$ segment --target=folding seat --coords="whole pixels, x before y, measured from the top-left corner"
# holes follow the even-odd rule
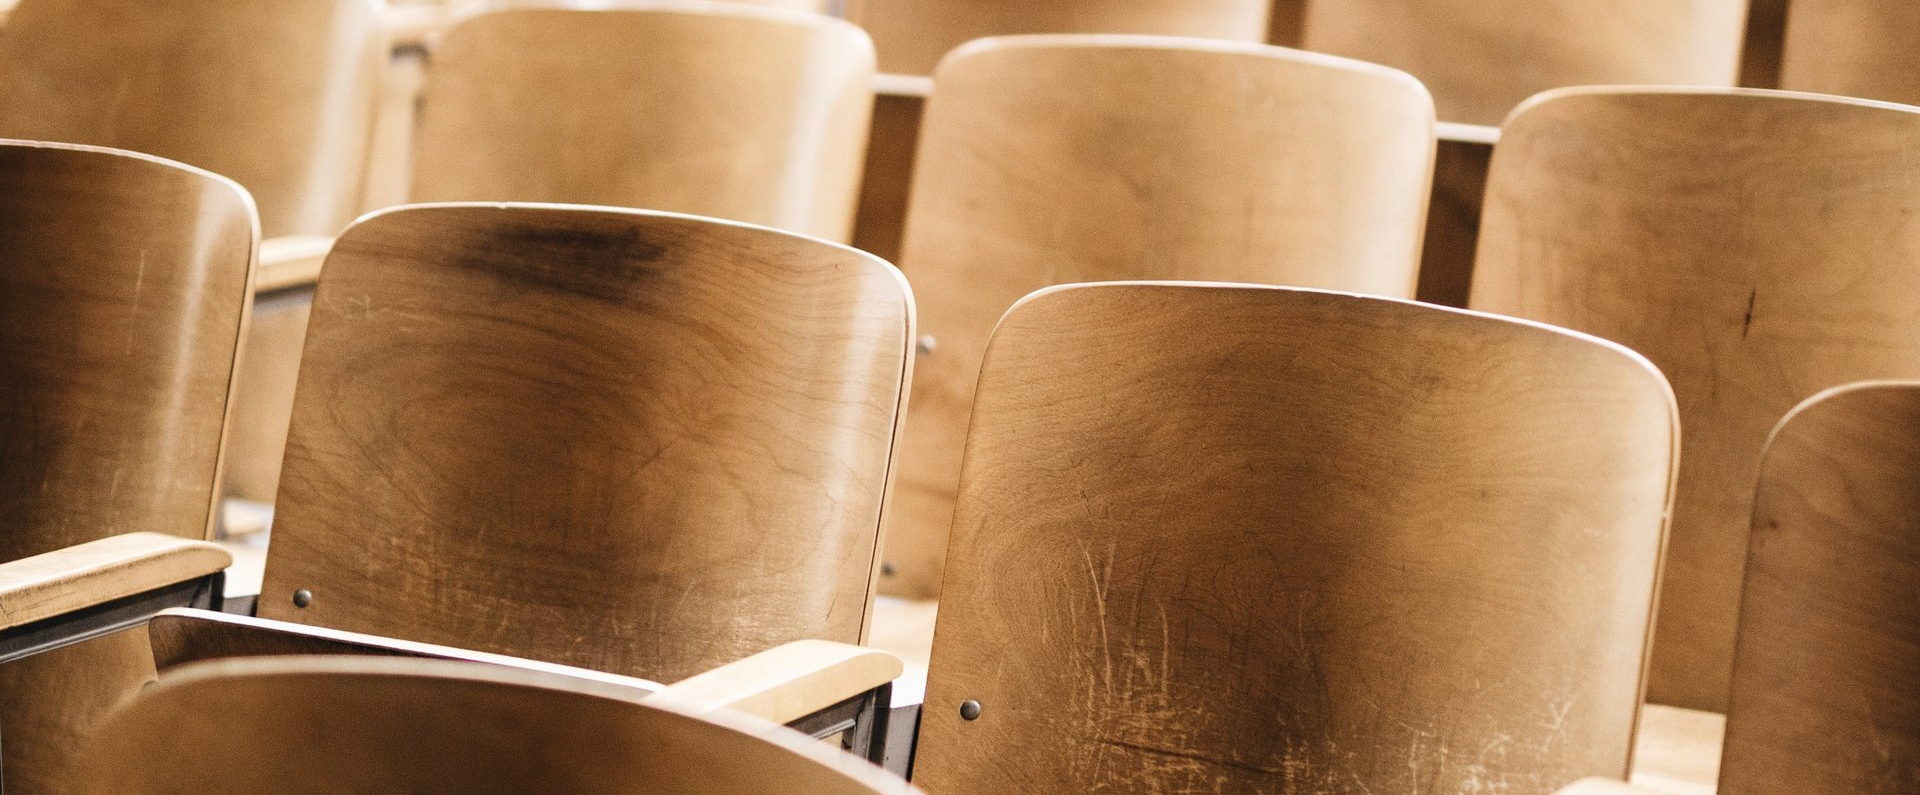
[[[1579,776],[1625,774],[1672,481],[1677,431],[1671,392],[1646,360],[1613,344],[1546,326],[1396,300],[1276,287],[1183,283],[1110,283],[1049,288],[1025,299],[998,324],[981,372],[913,766],[913,781],[930,793],[1185,792],[1543,792]]]
[[[901,262],[915,288],[924,334],[886,557],[896,575],[882,584],[889,592],[926,598],[937,592],[975,378],[992,324],[1018,299],[1036,289],[1064,282],[1157,278],[1273,283],[1412,297],[1435,148],[1431,102],[1417,81],[1387,68],[1267,46],[1138,36],[1029,36],[977,41],[946,59],[937,75],[920,145]]]
[[[1303,48],[1381,63],[1411,72],[1433,91],[1440,120],[1497,126],[1517,104],[1537,92],[1556,87],[1595,84],[1691,84],[1732,87],[1738,79],[1748,0],[1522,0],[1513,3],[1484,0],[1320,0],[1308,3],[1302,36]]]
[[[1649,700],[1724,713],[1757,469],[1768,432],[1786,411],[1814,393],[1852,380],[1920,376],[1920,306],[1909,286],[1920,282],[1920,230],[1909,217],[1920,210],[1920,185],[1906,178],[1906,164],[1920,157],[1920,112],[1899,106],[1818,96],[1742,90],[1590,88],[1550,92],[1524,106],[1509,122],[1494,154],[1471,299],[1472,307],[1569,327],[1619,342],[1647,355],[1674,383],[1686,436],[1653,654]]]
[[[1912,44],[1920,28],[1920,6],[1898,0],[1795,0],[1788,6],[1788,26],[1781,56],[1781,88],[1920,105],[1920,56],[1916,56]]]
[[[1855,383],[1825,392],[1800,405],[1777,427],[1769,441],[1760,468],[1718,792],[1729,795],[1805,792],[1861,794],[1912,791],[1920,778],[1920,645],[1920,495],[1912,474],[1920,469],[1920,381]],[[1636,792],[1612,783],[1587,782],[1566,793]]]
[[[87,770],[72,792],[93,795],[131,795],[191,792],[209,795],[398,792],[455,795],[492,793],[745,795],[805,792],[826,795],[909,795],[915,791],[903,781],[850,756],[823,748],[790,731],[740,716],[697,716],[584,687],[578,680],[447,662],[346,657],[291,657],[205,663],[170,674],[113,714],[89,749]]]
[[[1259,42],[1267,40],[1271,0],[1059,0],[1041,3],[1012,0],[847,0],[846,17],[871,33],[877,47],[880,71],[894,74],[929,75],[950,51],[971,40],[996,36],[1035,34],[1145,34]]]
[[[233,181],[159,158],[97,147],[0,141],[0,637],[0,659],[48,649],[43,656],[0,667],[0,734],[9,793],[64,792],[61,773],[75,738],[72,726],[85,723],[150,673],[144,638],[114,637],[53,650],[54,638],[106,632],[168,605],[209,604],[214,592],[211,581],[231,558],[210,542],[223,436],[258,234],[251,200]]]

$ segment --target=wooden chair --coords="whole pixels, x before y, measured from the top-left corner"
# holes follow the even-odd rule
[[[1375,66],[1266,46],[1129,36],[1032,36],[977,41],[950,57],[936,76],[920,142],[902,258],[923,311],[924,351],[914,389],[887,555],[896,572],[888,590],[923,597],[937,592],[974,384],[989,331],[1006,308],[1034,289],[1064,282],[1154,278],[1280,283],[1411,297],[1413,293],[1434,154],[1432,107],[1421,86],[1403,74]]]
[[[1305,48],[1389,65],[1413,73],[1432,90],[1441,120],[1497,126],[1518,103],[1538,92],[1555,87],[1594,84],[1688,84],[1731,86],[1737,81],[1749,0],[1630,0],[1598,3],[1587,0],[1520,0],[1514,3],[1485,0],[1315,0],[1307,9],[1302,40]]]
[[[1795,0],[1789,5],[1786,38],[1781,55],[1781,88],[1916,104],[1920,102],[1920,57],[1913,52],[1912,42],[1920,30],[1920,8],[1911,3],[1883,0]]]
[[[881,72],[915,75],[931,75],[944,56],[963,43],[985,37],[1027,34],[1074,33],[1146,34],[1260,42],[1267,40],[1271,0],[1055,0],[1051,2],[1024,2],[1020,0],[847,0],[847,17],[872,33],[878,52]]]
[[[88,768],[73,792],[99,795],[289,793],[561,793],[581,795],[645,792],[726,795],[798,792],[844,795],[915,792],[908,784],[859,760],[821,747],[790,731],[745,717],[691,714],[585,689],[570,679],[439,661],[328,657],[294,657],[207,663],[170,674],[114,714],[90,749]]]
[[[258,232],[247,193],[225,178],[150,156],[93,147],[0,141],[0,412],[0,659],[39,651],[137,620],[163,604],[207,603],[207,578],[227,566],[228,554],[207,542],[217,495],[222,437]],[[0,727],[8,792],[64,792],[63,770],[79,729],[144,676],[144,640],[108,638],[0,666]],[[63,623],[64,613],[96,605],[108,606]]]
[[[1274,287],[1123,283],[1044,289],[1015,306],[997,328],[981,372],[914,764],[914,781],[931,793],[1151,791],[1540,792],[1581,775],[1625,774],[1674,466],[1677,427],[1669,389],[1647,361],[1613,344],[1544,326],[1394,300]]]
[[[1920,231],[1906,220],[1920,208],[1920,187],[1902,178],[1902,164],[1920,156],[1920,113],[1899,106],[1776,92],[1695,89],[1571,89],[1539,97],[1511,118],[1494,153],[1471,302],[1474,308],[1540,320],[1606,337],[1645,353],[1673,382],[1687,434],[1653,656],[1651,700],[1724,713],[1755,477],[1764,441],[1777,419],[1799,401],[1834,384],[1865,378],[1920,376],[1920,304],[1895,286],[1920,281]]]

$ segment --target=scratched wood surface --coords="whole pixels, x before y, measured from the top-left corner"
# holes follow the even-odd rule
[[[0,146],[0,317],[0,560],[13,560],[136,529],[198,539],[210,535],[217,492],[222,433],[247,301],[258,228],[246,193],[229,180],[151,157],[88,147],[2,142]],[[64,766],[81,729],[143,676],[144,643],[116,637],[0,669],[0,748],[8,793],[62,792]]]
[[[1912,44],[1920,33],[1920,4],[1898,0],[1795,0],[1789,5],[1785,44],[1780,57],[1780,84],[1781,88],[1860,97],[1912,104],[1920,103],[1920,54]]]
[[[1686,436],[1653,656],[1650,701],[1724,712],[1757,468],[1767,435],[1781,416],[1803,399],[1834,385],[1864,378],[1920,376],[1920,307],[1900,285],[1920,282],[1920,229],[1909,220],[1920,208],[1920,184],[1908,179],[1902,165],[1920,158],[1920,113],[1909,108],[1833,98],[1731,89],[1594,90],[1559,91],[1521,111],[1506,127],[1493,157],[1471,306],[1544,321],[1610,338],[1647,355],[1674,383]]]
[[[1027,298],[999,325],[982,372],[934,644],[915,777],[930,793],[1191,792],[1543,792],[1584,775],[1626,775],[1677,439],[1672,395],[1651,364],[1617,346],[1552,328],[1408,302],[1274,287],[1134,283],[1061,287]],[[979,701],[978,720],[962,719],[962,702]]]
[[[529,205],[443,205],[398,209],[365,219],[339,238],[315,299],[259,607],[261,617],[517,656],[669,682],[801,637],[859,642],[868,622],[881,505],[908,368],[912,310],[905,283],[891,266],[862,252],[771,229],[638,211]]]
[[[1006,308],[1031,291],[1064,282],[1156,278],[1274,283],[1412,296],[1435,149],[1431,105],[1423,89],[1404,74],[1371,65],[1259,45],[1129,36],[1031,36],[978,41],[942,66],[924,121],[901,261],[915,289],[931,351],[918,361],[894,507],[887,531],[892,593],[920,598],[937,593],[973,388],[989,333]]]
[[[1742,601],[1720,792],[1726,795],[1759,795],[1788,792],[1840,792],[1882,795],[1920,791],[1920,605],[1920,423],[1920,381],[1862,383],[1829,391],[1801,405],[1781,424],[1767,445],[1755,498],[1752,543]]]
[[[1030,3],[1023,0],[847,0],[846,17],[873,34],[881,72],[928,76],[948,53],[968,41],[994,36],[1073,33],[1152,34],[1264,43],[1268,35],[1270,0],[1054,0]]]

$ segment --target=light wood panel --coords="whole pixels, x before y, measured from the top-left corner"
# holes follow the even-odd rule
[[[383,20],[375,0],[168,0],[159,3],[112,0],[22,0],[0,32],[0,136],[112,146],[179,160],[233,178],[253,193],[266,235],[335,233],[355,216],[380,69],[389,52]]]
[[[982,370],[934,645],[914,779],[931,793],[1186,792],[1543,792],[1580,776],[1626,774],[1677,443],[1673,398],[1647,361],[1617,346],[1547,327],[1402,301],[1271,287],[1136,283],[1060,287],[1028,297],[999,324]],[[979,702],[978,720],[963,720],[962,703]]]
[[[133,529],[202,540],[212,529],[222,439],[257,237],[252,205],[243,191],[226,179],[153,157],[86,147],[0,141],[0,316],[0,562],[47,553]],[[26,663],[0,667],[0,732],[9,793],[58,792],[75,734],[140,677],[141,644],[104,640]]]
[[[392,210],[361,221],[336,242],[319,289],[301,372],[259,615],[671,681],[801,637],[858,642],[867,621],[882,500],[909,364],[912,303],[899,272],[868,254],[775,230],[675,215],[531,205],[440,205]]]
[[[842,795],[915,792],[910,786],[859,759],[809,741],[805,736],[740,716],[698,716],[579,690],[564,678],[452,662],[350,657],[294,658],[207,662],[169,675],[115,714],[91,749],[89,766],[73,791],[85,795],[133,795],[190,792],[208,795],[404,792],[426,795],[550,792],[583,795],[644,792],[726,795],[801,792]]]
[[[1799,406],[1774,432],[1761,463],[1737,644],[1720,792],[1729,795],[1761,795],[1786,792],[1889,793],[1920,791],[1920,598],[1920,493],[1914,473],[1920,472],[1920,381],[1858,384],[1826,392]]]
[[[1546,321],[1613,339],[1648,355],[1672,379],[1687,434],[1654,652],[1650,700],[1724,712],[1756,469],[1767,433],[1788,409],[1826,387],[1863,378],[1920,376],[1920,303],[1898,285],[1920,283],[1920,231],[1909,219],[1920,207],[1920,185],[1907,178],[1904,165],[1920,158],[1920,113],[1895,106],[1750,90],[1560,91],[1531,105],[1511,119],[1494,154],[1471,302],[1474,307]]]
[[[1045,3],[1020,0],[848,0],[847,17],[873,34],[882,72],[914,75],[931,75],[943,57],[965,42],[984,37],[1027,34],[1076,33],[1154,34],[1256,42],[1267,40],[1270,0],[1053,0]]]
[[[716,3],[648,10],[509,9],[474,16],[448,30],[432,57],[416,148],[411,190],[414,201],[529,201],[611,205],[690,213],[768,225],[841,241],[850,235],[872,101],[873,53],[867,36],[849,23],[820,16]]]
[[[937,591],[974,383],[988,335],[1001,313],[1029,291],[1061,282],[1161,278],[1278,283],[1410,296],[1414,288],[1434,153],[1432,108],[1423,88],[1403,74],[1375,66],[1264,46],[1153,37],[1037,36],[978,41],[943,65],[925,116],[901,261],[916,289],[930,352],[919,360],[895,506],[887,532],[891,593],[928,597]]]
[[[1779,79],[1783,88],[1915,104],[1920,104],[1920,55],[1914,48],[1915,37],[1920,35],[1920,4],[1895,0],[1794,0],[1790,6]]]
[[[1748,0],[1330,0],[1309,3],[1302,44],[1308,49],[1372,61],[1403,69],[1422,80],[1434,94],[1440,120],[1497,126],[1516,105],[1537,92],[1556,87],[1597,84],[1688,84],[1732,86],[1738,77]]]

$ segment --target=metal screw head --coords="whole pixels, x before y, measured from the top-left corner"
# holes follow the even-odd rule
[[[969,721],[975,720],[980,716],[982,709],[982,705],[976,700],[965,700],[960,707],[960,714],[963,719]]]
[[[897,576],[897,567],[892,561],[883,561],[881,569],[882,576],[889,577]]]
[[[310,590],[304,589],[299,589],[294,592],[292,599],[294,605],[298,608],[307,608],[312,602],[313,596]]]
[[[936,339],[931,335],[920,335],[917,340],[916,345],[916,350],[919,355],[925,356],[934,354],[938,344]]]

